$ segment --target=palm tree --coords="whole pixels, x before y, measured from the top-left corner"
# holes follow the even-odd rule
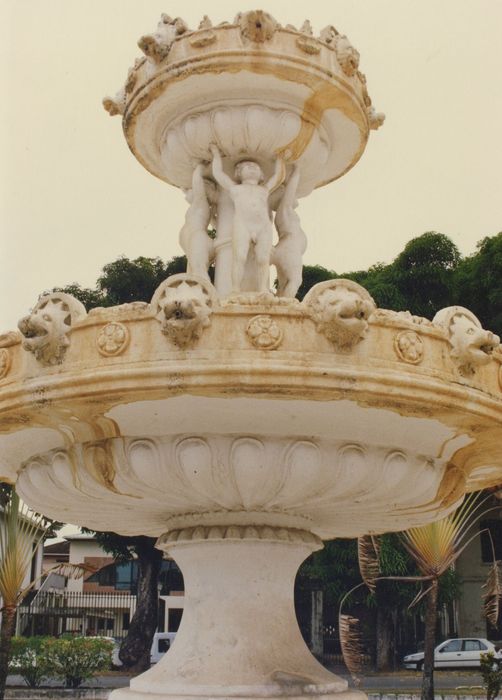
[[[410,608],[424,598],[426,603],[423,675],[421,700],[434,700],[434,655],[438,599],[439,578],[452,567],[459,556],[475,537],[484,533],[488,535],[492,548],[492,563],[485,587],[485,616],[495,625],[498,618],[500,600],[502,596],[502,585],[499,566],[500,562],[496,561],[493,543],[489,530],[472,532],[473,527],[492,507],[480,512],[489,496],[481,500],[479,492],[467,496],[461,506],[452,513],[438,521],[419,527],[415,527],[400,533],[401,541],[420,571],[420,576],[380,576],[378,539],[372,536],[360,537],[358,543],[359,564],[363,583],[373,592],[378,580],[418,582],[426,585],[413,600]],[[352,675],[357,677],[361,669],[359,648],[357,619],[342,613],[342,606],[355,587],[341,600],[339,616],[340,639],[345,662]]]
[[[0,595],[2,619],[0,629],[0,700],[3,700],[8,671],[8,665],[11,641],[15,628],[16,610],[30,590],[34,588],[43,576],[37,577],[29,585],[23,586],[31,563],[33,554],[49,533],[52,523],[41,515],[35,513],[22,503],[16,493],[12,489],[3,507],[3,517],[0,523]],[[84,565],[59,564],[44,572],[44,576],[53,571],[65,576],[80,577],[91,569]]]
[[[425,616],[424,659],[421,698],[425,700],[434,700],[434,650],[435,646],[439,579],[455,562],[463,551],[480,532],[471,533],[480,515],[480,509],[487,499],[479,500],[479,493],[467,497],[459,508],[449,515],[440,520],[421,527],[411,528],[401,534],[403,544],[416,563],[422,575],[422,580],[429,584],[427,589],[418,596],[415,602],[424,597],[426,606]],[[492,564],[485,587],[485,616],[495,624],[498,618],[499,604],[502,592],[499,566],[500,562],[496,561],[493,543],[489,530],[485,530],[490,539],[492,548]]]

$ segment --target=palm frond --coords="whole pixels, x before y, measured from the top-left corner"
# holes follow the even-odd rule
[[[3,525],[0,529],[0,597],[2,598],[4,607],[17,606],[22,598],[22,585],[28,573],[34,553],[46,535],[48,523],[44,517],[31,511],[26,505],[22,504],[17,494],[13,491],[3,510]]]
[[[423,583],[427,580],[423,579],[421,583],[420,588],[417,594],[408,606],[408,610],[412,609],[416,605],[431,591],[432,585],[431,585],[426,588],[425,589]],[[431,579],[426,579],[429,580]]]
[[[345,664],[351,675],[356,686],[361,682],[358,676],[362,671],[363,647],[359,620],[352,616],[345,614],[339,614],[339,633],[342,653]]]
[[[478,491],[466,497],[461,505],[452,513],[438,521],[404,531],[401,536],[404,545],[417,564],[421,572],[426,576],[438,577],[447,570],[456,560],[463,549],[461,545],[478,519],[480,509],[487,499],[482,497]]]
[[[495,627],[497,624],[500,608],[500,602],[502,598],[502,583],[500,571],[500,561],[493,561],[486,582],[483,587],[487,591],[483,594],[485,618]]]
[[[379,552],[379,548],[377,539],[369,534],[358,538],[357,547],[358,545],[358,559],[360,572],[363,580],[371,592],[374,592],[376,588],[376,581],[380,573]]]
[[[82,578],[87,573],[93,573],[98,569],[91,565],[83,563],[75,564],[64,562],[55,565],[44,571],[41,575],[37,577],[27,586],[19,591],[18,597],[18,601],[21,602],[30,590],[37,586],[38,583],[50,573],[55,573],[67,578],[78,579]]]
[[[338,615],[340,644],[344,662],[352,677],[353,681],[357,687],[360,683],[360,679],[358,675],[362,672],[363,664],[363,652],[362,635],[360,629],[360,623],[358,619],[342,612],[344,604],[351,594],[365,584],[363,583],[358,584],[346,593],[342,598],[340,602]]]
[[[81,578],[85,575],[94,573],[97,571],[97,567],[85,563],[73,564],[66,562],[62,562],[52,567],[44,572],[44,576],[50,573],[55,573],[68,578],[77,579],[77,580]]]

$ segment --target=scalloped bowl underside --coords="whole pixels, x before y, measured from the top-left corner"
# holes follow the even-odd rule
[[[52,449],[27,458],[18,479],[18,490],[27,503],[54,518],[102,530],[113,530],[126,534],[156,535],[189,522],[224,524],[230,522],[273,524],[302,527],[328,539],[335,536],[352,537],[368,532],[398,530],[435,519],[455,503],[439,503],[436,497],[450,457],[473,440],[433,419],[406,416],[381,408],[364,408],[351,401],[310,401],[244,398],[215,398],[184,395],[161,400],[142,401],[119,405],[109,411],[105,418],[114,423],[120,436],[66,447],[63,438],[52,430]]]

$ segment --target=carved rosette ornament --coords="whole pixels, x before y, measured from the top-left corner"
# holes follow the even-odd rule
[[[178,274],[167,278],[157,289],[151,301],[151,305],[156,317],[161,323],[162,332],[179,348],[184,350],[193,347],[201,335],[204,329],[210,325],[210,315],[217,300],[217,296],[213,286],[201,278],[186,274]]]
[[[115,356],[121,354],[126,348],[130,339],[129,329],[123,324],[118,322],[110,322],[99,330],[96,340],[97,347],[100,354],[104,356]]]
[[[283,333],[277,321],[271,315],[258,315],[251,319],[248,324],[246,330],[246,334],[250,341],[256,348],[266,350],[272,350],[277,348],[281,344],[283,337]]]
[[[489,331],[484,330],[478,318],[469,310],[460,306],[451,306],[440,310],[433,319],[433,323],[443,328],[447,335],[450,346],[450,354],[460,374],[467,377],[474,375],[476,369],[491,361],[494,350],[500,345],[500,337]]]
[[[394,343],[394,348],[397,355],[401,360],[410,364],[418,364],[423,360],[424,354],[424,343],[420,335],[413,331],[402,331],[395,336]]]
[[[0,379],[2,379],[8,374],[11,364],[11,359],[9,351],[5,348],[0,348]]]
[[[318,331],[322,333],[339,349],[350,350],[363,340],[368,330],[368,319],[377,307],[370,294],[362,287],[353,281],[344,279],[333,279],[314,285],[305,297],[303,303],[316,326]]]
[[[69,335],[73,324],[86,316],[86,310],[82,303],[67,293],[54,292],[40,298],[30,314],[19,321],[18,327],[25,339],[22,344],[24,349],[34,354],[35,358],[44,366],[50,366],[62,363],[70,342]]]

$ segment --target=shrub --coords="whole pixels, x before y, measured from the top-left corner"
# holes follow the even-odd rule
[[[502,659],[496,658],[492,651],[481,655],[481,673],[486,691],[487,700],[494,700],[499,694],[502,684]]]
[[[111,665],[113,646],[113,640],[99,637],[75,637],[71,638],[47,639],[43,646],[43,653],[51,676],[63,679],[66,688],[76,688],[85,680],[89,679],[97,672],[109,669]]]
[[[38,687],[46,677],[50,676],[43,651],[43,646],[47,638],[45,637],[13,637],[11,641],[10,657],[9,662],[9,671],[21,675],[24,680],[29,687],[34,688]]]

